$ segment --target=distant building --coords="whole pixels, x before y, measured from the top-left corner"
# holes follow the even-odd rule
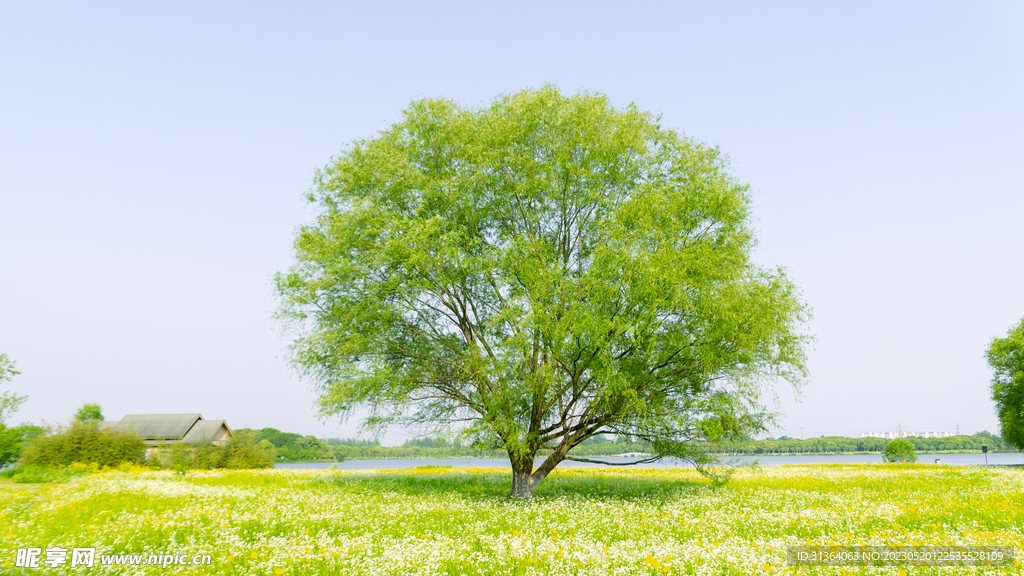
[[[100,423],[101,427],[119,430],[134,430],[143,440],[149,454],[174,444],[198,445],[209,442],[218,445],[223,445],[233,439],[233,433],[224,420],[205,420],[199,413],[193,414],[139,414],[127,415],[119,421],[105,421]]]
[[[891,439],[911,437],[932,438],[942,438],[951,437],[955,434],[947,432],[919,432],[915,433],[911,432],[879,432],[877,433],[861,433],[859,437],[862,438],[866,438],[871,437],[876,438]]]

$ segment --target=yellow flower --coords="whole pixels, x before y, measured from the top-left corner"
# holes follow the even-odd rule
[[[645,559],[645,564],[657,569],[662,567],[662,566],[658,559],[652,555],[648,555]]]
[[[276,568],[274,571],[275,574],[280,575],[284,574],[284,570],[281,568]]]
[[[256,559],[254,558],[258,558],[258,553],[254,551],[251,554],[251,558]]]

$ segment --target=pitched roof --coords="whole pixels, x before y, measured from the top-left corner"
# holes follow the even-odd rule
[[[134,429],[137,434],[144,439],[180,439],[199,421],[203,420],[201,414],[195,413],[193,414],[167,414],[127,415],[118,422],[114,427],[121,430]]]
[[[229,437],[231,433],[224,420],[200,420],[194,424],[188,432],[182,439],[182,443],[193,444],[202,444],[212,440],[219,430],[223,428]]]

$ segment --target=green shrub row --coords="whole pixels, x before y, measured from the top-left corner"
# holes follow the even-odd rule
[[[255,443],[252,434],[236,434],[233,441],[221,446],[210,443],[198,445],[175,444],[160,453],[159,462],[151,462],[151,465],[172,468],[181,472],[190,469],[248,469],[271,468],[274,463],[274,454]]]
[[[217,468],[238,469],[268,468],[273,466],[275,456],[258,445],[251,434],[236,434],[234,440],[223,445],[209,443],[197,445],[173,444],[148,454],[143,439],[133,432],[100,427],[97,421],[85,421],[51,430],[35,439],[23,452],[18,474],[12,474],[16,481],[19,475],[25,481],[49,481],[41,470],[66,468],[73,465],[82,464],[113,468],[126,463],[159,468],[171,468],[182,472],[191,469],[213,469]]]
[[[66,427],[60,427],[41,436],[31,443],[22,456],[21,463],[26,466],[56,467],[67,466],[74,463],[95,463],[101,466],[115,467],[125,462],[134,463],[143,463],[145,456],[145,446],[142,439],[134,432],[102,428],[94,421],[75,422]]]

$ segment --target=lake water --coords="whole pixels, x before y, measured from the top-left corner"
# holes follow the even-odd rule
[[[276,463],[275,468],[310,469],[328,469],[336,465],[337,469],[356,470],[379,469],[399,469],[432,466],[511,468],[509,459],[394,459],[372,460],[349,460],[338,463],[330,462],[298,463]],[[725,462],[735,465],[748,465],[755,461],[764,466],[772,466],[792,464],[859,463],[882,463],[881,455],[876,454],[850,454],[842,455],[739,456],[723,458]],[[986,465],[985,454],[940,454],[918,453],[918,462],[932,464],[937,458],[945,465]],[[1024,465],[1024,453],[988,454],[988,465]],[[693,467],[688,463],[673,459],[637,465],[635,467]],[[558,467],[588,467],[603,466],[598,464],[564,461]],[[635,458],[609,457],[601,460],[619,463],[635,461]],[[605,466],[609,468],[625,468],[621,466]],[[544,459],[537,459],[538,465]]]

